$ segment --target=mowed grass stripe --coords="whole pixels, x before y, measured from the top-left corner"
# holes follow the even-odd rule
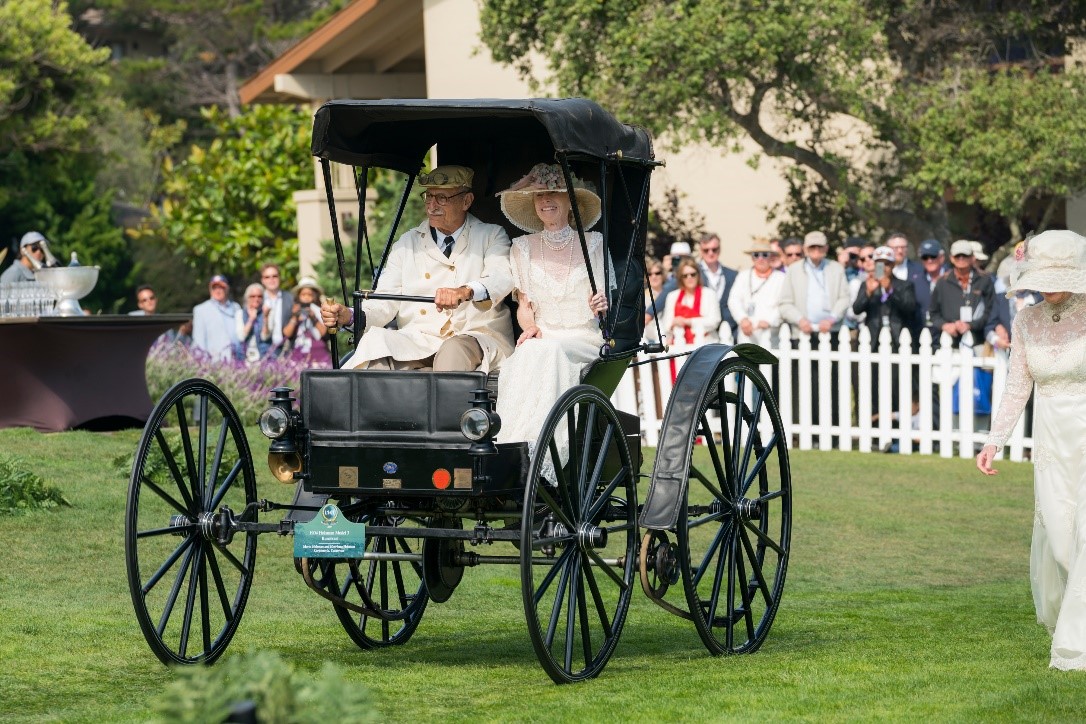
[[[1086,675],[1048,670],[1048,635],[1034,620],[1028,585],[1028,548],[1033,511],[1031,466],[1003,462],[1001,475],[985,480],[967,460],[835,453],[793,453],[794,507],[793,547],[783,605],[765,646],[751,657],[709,657],[691,625],[658,609],[637,591],[618,650],[599,679],[577,686],[555,687],[538,666],[525,629],[516,567],[471,568],[448,604],[431,604],[413,640],[395,649],[365,653],[350,643],[327,602],[308,591],[292,567],[290,539],[267,535],[260,540],[255,584],[231,652],[270,648],[301,669],[315,671],[328,659],[343,667],[348,679],[372,690],[386,721],[629,721],[934,719],[939,720],[1079,720],[1086,697]],[[127,482],[110,461],[135,449],[139,432],[39,434],[29,430],[2,430],[0,451],[19,455],[50,484],[60,487],[75,507],[0,521],[5,552],[0,572],[0,719],[16,721],[144,721],[153,717],[153,701],[173,675],[151,655],[134,620],[124,572],[123,521]],[[272,481],[263,464],[267,443],[250,429],[262,497],[289,502],[291,490]]]

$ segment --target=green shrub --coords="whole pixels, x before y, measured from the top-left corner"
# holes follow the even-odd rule
[[[0,515],[19,515],[37,509],[53,509],[58,507],[71,505],[57,488],[45,485],[43,478],[27,469],[20,459],[5,455],[0,455]]]
[[[166,689],[156,703],[155,710],[165,722],[222,722],[235,705],[247,701],[254,703],[257,720],[263,723],[320,724],[331,721],[364,722],[376,721],[377,713],[368,690],[361,685],[345,681],[340,670],[327,662],[315,676],[295,670],[275,653],[258,652],[234,655],[213,666],[198,666],[175,669],[177,677]]]

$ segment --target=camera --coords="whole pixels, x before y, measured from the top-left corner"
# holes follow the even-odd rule
[[[886,266],[884,261],[880,260],[875,262],[874,275],[877,278],[882,278],[885,274],[885,270]]]

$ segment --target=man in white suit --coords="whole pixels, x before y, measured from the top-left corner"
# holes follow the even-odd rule
[[[426,207],[427,220],[404,233],[392,247],[377,286],[376,292],[414,296],[434,296],[434,303],[367,300],[361,306],[366,315],[367,328],[353,356],[345,363],[344,368],[429,369],[436,371],[488,371],[514,350],[511,316],[503,301],[514,287],[509,264],[510,241],[503,227],[484,223],[467,212],[475,198],[471,190],[473,170],[462,166],[444,165],[419,175]],[[321,313],[325,324],[342,326],[351,323],[351,310],[339,304],[322,303]],[[384,328],[395,319],[397,329]]]

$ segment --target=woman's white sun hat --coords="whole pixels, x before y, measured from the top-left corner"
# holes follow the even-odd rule
[[[542,231],[543,225],[535,210],[535,195],[541,193],[568,193],[560,165],[539,163],[535,165],[528,174],[504,191],[499,193],[502,212],[516,226],[524,231],[531,233]],[[581,220],[586,230],[596,224],[601,217],[602,207],[600,197],[572,173],[574,195]]]
[[[1022,245],[1022,256],[1012,274],[1008,292],[1012,293],[1021,290],[1050,293],[1057,292],[1086,293],[1086,238],[1070,230],[1048,230],[1028,240]]]

